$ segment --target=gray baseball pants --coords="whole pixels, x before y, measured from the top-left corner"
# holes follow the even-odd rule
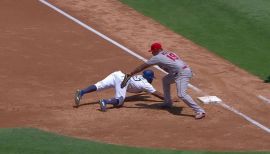
[[[163,87],[164,99],[165,103],[167,103],[172,104],[170,86],[171,84],[176,83],[177,90],[177,94],[179,98],[183,100],[184,102],[185,103],[195,111],[195,113],[197,113],[201,112],[205,113],[205,112],[191,97],[191,96],[186,93],[190,79],[192,76],[192,71],[188,68],[186,69],[185,69],[179,74],[169,74],[164,77],[162,81],[163,81]]]

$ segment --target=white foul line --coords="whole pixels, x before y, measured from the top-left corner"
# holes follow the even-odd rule
[[[83,27],[99,36],[113,44],[127,52],[137,58],[145,62],[148,60],[132,51],[124,46],[115,41],[103,34],[94,29],[90,26],[84,23],[70,15],[56,7],[45,0],[39,0],[39,1],[53,9],[58,12],[75,22]],[[189,84],[188,86],[193,89],[193,90],[197,92],[201,92],[201,90],[193,85]],[[161,71],[166,74],[168,72],[166,72],[159,67],[157,66],[153,66],[157,69]]]
[[[254,120],[242,113],[232,107],[229,106],[223,102],[219,102],[220,105],[229,110],[241,116],[248,121],[264,130],[269,133],[270,133],[270,129],[267,127]]]
[[[265,97],[261,95],[256,96],[265,102],[269,104],[270,104],[270,100]]]
[[[127,48],[117,42],[113,40],[101,33],[97,31],[91,27],[77,19],[70,15],[58,8],[51,4],[45,0],[38,0],[42,3],[46,5],[56,11],[68,18],[85,28],[90,31],[96,34],[106,40],[122,49],[132,55],[145,62],[148,60],[143,57],[141,56]],[[253,124],[269,133],[270,133],[270,129],[261,124],[247,116],[233,108],[224,103],[220,102],[222,103],[219,103],[221,106],[239,115],[245,119]],[[188,85],[193,89],[198,92],[201,92],[201,90],[194,86],[190,84]],[[156,66],[155,66],[156,68],[165,73],[166,73],[165,71],[160,68]]]

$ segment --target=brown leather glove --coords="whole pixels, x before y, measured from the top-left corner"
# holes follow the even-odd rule
[[[127,84],[127,83],[131,77],[131,75],[127,74],[126,73],[124,79],[121,84],[121,88],[124,88]]]

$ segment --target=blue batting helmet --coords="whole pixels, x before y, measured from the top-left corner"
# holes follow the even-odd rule
[[[152,82],[155,77],[154,76],[154,72],[151,70],[147,70],[143,71],[143,76],[149,83],[153,83]]]

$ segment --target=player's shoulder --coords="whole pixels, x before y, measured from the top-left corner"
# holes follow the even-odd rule
[[[171,53],[174,53],[172,52],[167,50],[163,50],[157,55],[155,56],[159,57],[157,58],[162,57],[163,59],[164,55],[165,55],[165,56]]]
[[[163,54],[175,53],[174,51],[167,50],[163,50],[162,49],[161,54],[165,55]]]

